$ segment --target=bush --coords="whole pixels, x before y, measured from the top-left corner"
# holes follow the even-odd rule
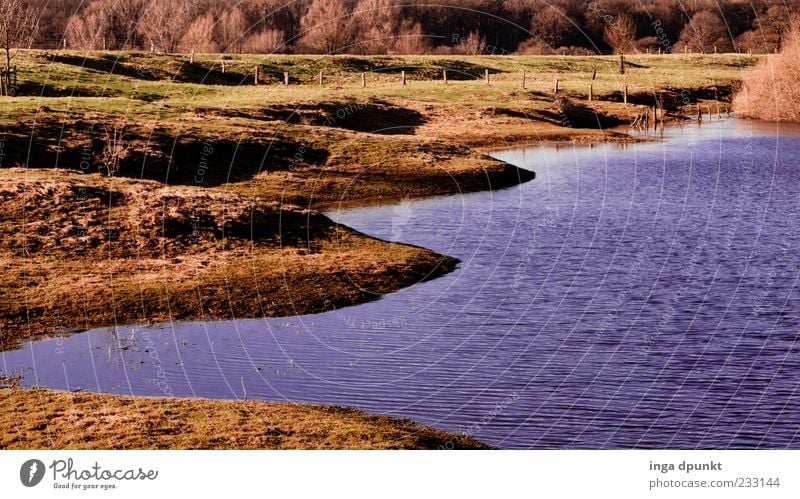
[[[735,112],[740,116],[770,121],[800,122],[800,68],[800,29],[794,29],[786,34],[780,53],[762,61],[744,76],[741,91],[735,96],[733,104]]]

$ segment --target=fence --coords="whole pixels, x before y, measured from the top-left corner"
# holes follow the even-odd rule
[[[18,87],[17,76],[17,67],[15,66],[8,70],[4,70],[0,71],[0,96],[14,96]]]

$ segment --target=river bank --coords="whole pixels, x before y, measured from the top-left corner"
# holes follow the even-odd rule
[[[1,191],[5,201],[0,217],[3,286],[0,290],[0,348],[7,349],[36,338],[62,335],[103,325],[303,315],[355,305],[454,270],[459,260],[419,247],[385,242],[333,223],[319,211],[336,206],[380,203],[413,197],[493,190],[532,180],[532,173],[484,155],[477,150],[533,141],[607,142],[635,140],[606,126],[623,124],[649,108],[653,90],[671,96],[664,108],[680,113],[685,93],[688,104],[725,103],[738,71],[749,61],[737,56],[644,59],[631,65],[625,79],[632,88],[625,104],[613,58],[430,58],[274,57],[272,75],[288,70],[297,75],[290,85],[245,85],[246,69],[266,58],[230,57],[224,74],[215,68],[219,58],[202,56],[188,66],[181,57],[131,53],[31,52],[20,54],[21,97],[3,98]],[[459,68],[448,84],[433,79],[443,65]],[[303,77],[321,70],[330,77],[330,85],[316,86]],[[356,82],[366,64],[372,64],[370,84],[362,88]],[[399,85],[393,70],[404,66],[410,74],[408,85]],[[491,83],[469,76],[491,64]],[[554,75],[562,77],[559,102],[549,90]],[[22,405],[35,405],[36,392],[18,392]],[[669,71],[678,71],[685,80],[680,91]],[[529,71],[526,89],[518,82],[519,70]],[[590,107],[584,94],[590,84],[595,98]],[[112,143],[116,131],[124,139]]]
[[[272,449],[276,450],[309,449],[485,449],[489,447],[471,438],[419,425],[411,421],[366,414],[357,410],[334,407],[252,401],[228,401],[193,399],[133,397],[36,389],[0,389],[0,401],[4,409],[0,414],[0,449],[105,449],[110,450],[141,449]]]
[[[455,268],[455,260],[417,248],[386,244],[329,224],[319,210],[388,202],[417,197],[499,189],[531,180],[535,174],[492,158],[480,151],[535,141],[609,142],[642,140],[610,126],[629,123],[659,99],[666,120],[681,118],[689,105],[725,108],[738,74],[756,59],[742,56],[630,56],[624,77],[614,57],[424,57],[198,56],[190,63],[183,57],[130,52],[21,51],[17,59],[21,81],[17,98],[4,98],[0,187],[11,202],[2,209],[3,245],[0,251],[3,278],[0,348],[13,347],[19,340],[109,324],[304,314],[363,302]],[[265,213],[261,229],[270,235],[250,246],[246,205]],[[216,198],[216,214],[180,198],[202,199],[207,194]],[[149,196],[150,207],[135,201],[139,191],[154,193],[162,185],[166,191]],[[238,220],[221,220],[227,204],[237,205]],[[247,81],[249,70],[261,65],[259,86]],[[212,248],[190,242],[200,234],[215,241]],[[561,80],[557,99],[549,89],[553,78]],[[182,206],[154,216],[164,203]],[[23,203],[17,193],[40,189]],[[448,68],[449,82],[437,81],[443,67]],[[150,229],[129,238],[141,222]],[[401,68],[408,77],[405,86],[396,79]],[[323,85],[313,84],[318,72],[325,74]],[[274,80],[290,73],[289,86]],[[305,216],[311,229],[302,237]],[[479,78],[486,68],[490,81]],[[589,86],[594,100],[586,101]]]

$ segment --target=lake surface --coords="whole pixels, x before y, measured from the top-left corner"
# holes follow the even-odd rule
[[[539,147],[495,154],[500,158],[537,172],[537,180],[512,189],[334,212],[330,217],[374,236],[421,245],[462,259],[458,271],[360,306],[304,317],[103,329],[35,343],[2,355],[0,369],[23,375],[23,384],[127,394],[243,398],[335,404],[412,419],[448,430],[459,431],[504,448],[800,448],[800,293],[796,288],[799,267],[800,135],[788,128],[723,121],[668,130],[664,142],[625,146]]]

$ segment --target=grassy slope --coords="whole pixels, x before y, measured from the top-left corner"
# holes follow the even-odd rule
[[[572,122],[568,128],[553,107],[552,88],[555,77],[560,79],[561,94],[584,103],[591,83],[597,99],[591,104],[612,123],[626,123],[653,104],[653,91],[661,92],[668,108],[677,112],[684,99],[692,106],[700,99],[728,99],[732,85],[755,59],[742,56],[629,56],[625,77],[619,74],[616,57],[389,57],[229,56],[224,74],[220,72],[220,55],[199,55],[191,65],[185,57],[135,53],[23,52],[18,60],[24,81],[23,92],[48,96],[3,100],[3,124],[7,131],[4,164],[76,168],[85,152],[100,149],[105,125],[124,118],[132,148],[120,174],[182,184],[193,184],[203,142],[214,144],[213,166],[203,179],[204,186],[231,184],[229,188],[294,204],[324,206],[346,201],[487,189],[486,174],[496,187],[516,182],[519,172],[470,149],[541,140],[630,140],[627,136]],[[267,83],[254,87],[251,77],[256,64]],[[622,105],[621,88],[628,84],[630,106]],[[277,84],[284,71],[291,72],[292,85]],[[477,78],[489,67],[491,85]],[[405,70],[410,83],[400,85],[399,71]],[[441,82],[441,68],[448,68],[449,84]],[[326,83],[320,87],[314,80],[321,69]],[[361,72],[367,72],[368,87],[361,88]],[[521,87],[522,71],[527,74],[527,89]]]
[[[436,449],[451,442],[455,448],[477,449],[488,448],[473,439],[418,425],[410,421],[370,415],[352,409],[250,401],[229,401],[132,397],[38,390],[0,389],[0,402],[4,409],[0,414],[0,448],[5,449]]]

